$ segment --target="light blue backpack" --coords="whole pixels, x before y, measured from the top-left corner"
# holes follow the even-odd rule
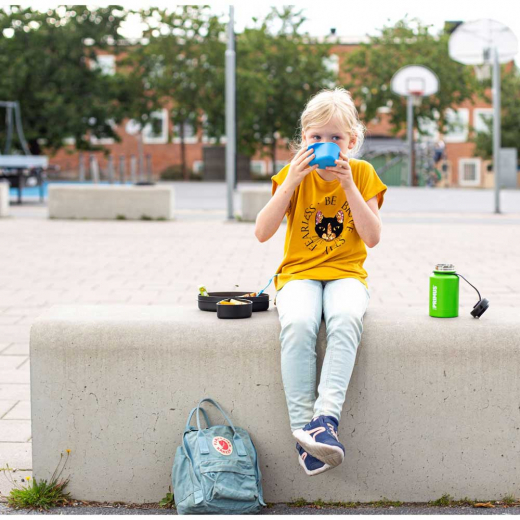
[[[259,513],[264,505],[261,476],[256,449],[247,431],[234,426],[217,402],[209,398],[204,398],[190,412],[183,435],[182,445],[177,448],[172,469],[172,483],[175,502],[178,514],[244,514]],[[204,402],[209,402],[219,409],[229,425],[211,425],[206,412],[200,405]],[[199,409],[203,414],[208,427],[201,429]],[[197,428],[190,425],[191,419],[196,412]]]

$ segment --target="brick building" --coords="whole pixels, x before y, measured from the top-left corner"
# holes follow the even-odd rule
[[[432,142],[442,139],[445,144],[445,160],[440,164],[443,178],[439,185],[457,187],[493,187],[494,183],[491,163],[473,155],[475,144],[468,142],[469,124],[481,130],[486,127],[482,117],[492,115],[492,107],[480,99],[474,98],[471,103],[467,101],[448,113],[449,120],[456,122],[456,130],[441,136],[435,128],[431,128],[430,137]],[[145,172],[148,163],[156,180],[166,168],[180,164],[181,149],[178,126],[173,124],[168,116],[167,108],[154,113],[154,123],[143,130],[142,154]],[[124,163],[128,179],[132,160],[136,165],[139,154],[138,137],[127,133],[128,125],[123,124],[116,129],[122,140],[118,143],[108,139],[98,141],[108,152],[94,152],[103,178],[106,174],[108,165],[108,156],[112,155],[113,166],[117,170],[121,160]],[[202,134],[194,135],[192,128],[185,128],[186,157],[188,167],[197,173],[203,173],[203,147],[215,145]],[[367,128],[366,140],[405,140],[405,130],[396,137],[391,135],[388,111],[388,107],[381,107],[376,117],[370,121],[363,121]],[[77,178],[80,159],[72,142],[49,160],[51,164],[59,167],[64,177]],[[349,37],[342,37],[339,44],[333,47],[328,65],[339,72],[343,58],[367,38]],[[270,158],[258,154],[251,158],[251,171],[255,178],[264,176],[267,180],[273,169]],[[116,56],[101,53],[98,57],[98,65],[108,74],[114,73],[117,65]],[[290,160],[291,155],[287,148],[287,140],[280,140],[278,144],[276,171]],[[403,177],[398,173],[397,181],[389,177],[381,177],[388,184],[403,184]],[[382,162],[372,161],[376,168],[388,159],[381,157]],[[84,157],[82,161],[88,171],[88,157]],[[507,66],[511,68],[515,64],[511,62]]]

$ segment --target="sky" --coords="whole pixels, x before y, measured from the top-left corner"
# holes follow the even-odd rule
[[[508,26],[516,36],[520,40],[520,2],[516,0],[495,0],[483,2],[472,0],[433,0],[429,1],[413,0],[346,0],[335,2],[314,0],[314,2],[299,2],[291,4],[303,9],[303,13],[308,20],[302,25],[302,29],[314,36],[326,36],[334,26],[337,36],[348,36],[352,37],[379,34],[378,30],[385,25],[392,25],[398,20],[406,16],[410,18],[418,18],[425,24],[432,25],[431,32],[436,33],[442,28],[446,20],[466,22],[489,17]],[[235,3],[235,30],[240,33],[245,26],[253,25],[252,16],[262,17],[269,12],[271,5],[282,6],[287,2],[260,3],[250,0]],[[173,3],[166,1],[130,1],[124,1],[125,7],[137,8],[152,5],[164,7],[172,7]],[[136,20],[130,20],[125,27],[125,37],[139,37],[140,27]],[[214,12],[221,12],[224,19],[229,11],[229,3],[210,2],[199,2],[211,5]],[[58,4],[49,2],[27,2],[20,5],[47,8]],[[520,54],[516,55],[515,62],[520,67]],[[109,2],[93,4],[86,5],[107,5]]]

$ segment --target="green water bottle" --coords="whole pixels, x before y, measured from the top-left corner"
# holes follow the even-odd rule
[[[453,264],[436,264],[435,268],[430,277],[429,306],[429,315],[433,317],[445,318],[458,317],[459,305],[459,277],[455,274],[456,270]]]

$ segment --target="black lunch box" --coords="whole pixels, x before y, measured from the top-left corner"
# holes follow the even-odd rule
[[[221,300],[240,297],[245,294],[248,294],[248,291],[244,291],[240,292],[208,292],[209,296],[198,295],[198,306],[200,310],[216,312],[217,311],[216,304]],[[269,307],[269,296],[267,293],[263,293],[259,296],[253,297],[247,297],[243,298],[253,302],[252,312],[266,311]]]

